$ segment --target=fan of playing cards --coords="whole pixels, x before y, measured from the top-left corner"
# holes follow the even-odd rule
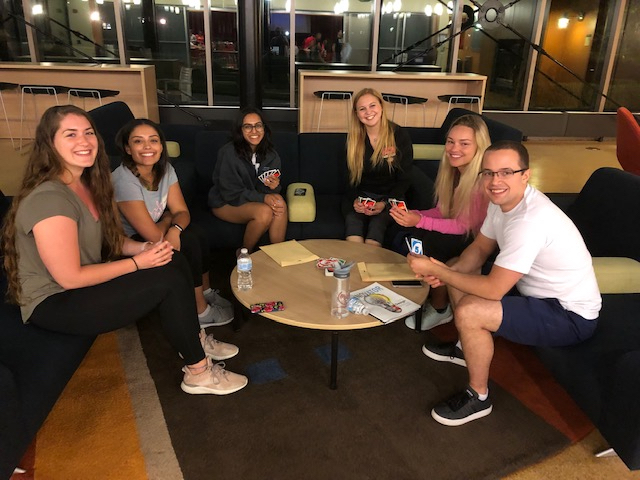
[[[263,183],[265,183],[265,180],[269,177],[273,176],[277,178],[281,175],[281,173],[279,169],[273,169],[266,171],[257,177]]]
[[[394,206],[405,211],[409,211],[404,200],[398,200],[394,198],[389,198],[388,201],[391,206],[394,207]]]
[[[376,201],[368,197],[366,197],[358,196],[358,201],[367,208],[371,208],[375,207],[376,203]]]

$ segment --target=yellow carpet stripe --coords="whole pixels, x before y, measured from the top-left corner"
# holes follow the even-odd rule
[[[112,479],[147,480],[144,458],[140,449],[134,416],[122,363],[119,356],[117,339],[114,333],[100,335],[72,378],[38,434],[35,465],[35,480],[63,480]]]

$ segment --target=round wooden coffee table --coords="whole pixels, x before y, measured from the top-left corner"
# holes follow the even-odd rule
[[[330,387],[335,390],[337,383],[337,366],[338,332],[342,330],[351,330],[377,327],[385,324],[371,316],[350,314],[341,320],[330,315],[330,299],[336,280],[332,277],[326,276],[323,270],[316,268],[315,261],[293,266],[281,267],[263,251],[257,251],[251,255],[253,263],[253,289],[241,292],[237,288],[237,269],[233,270],[230,281],[233,294],[240,304],[248,308],[251,304],[272,301],[283,301],[286,308],[279,312],[263,313],[259,314],[280,323],[303,328],[332,331],[331,366]],[[329,257],[336,257],[355,262],[386,263],[406,263],[406,258],[387,249],[341,240],[305,240],[300,242],[308,250],[322,258]],[[422,305],[426,299],[429,289],[427,284],[419,288],[405,288],[398,290],[399,294],[418,304]],[[353,266],[350,278],[350,291],[365,287],[372,282],[362,282],[357,266]],[[236,309],[236,321],[243,315],[241,309]],[[391,282],[377,282],[393,290]]]

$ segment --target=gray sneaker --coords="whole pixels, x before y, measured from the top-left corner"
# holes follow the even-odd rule
[[[234,319],[234,315],[233,308],[225,308],[215,305],[209,305],[206,315],[199,314],[198,317],[200,325],[203,328],[213,326],[220,326],[228,324]]]
[[[184,376],[181,385],[181,389],[187,393],[192,394],[204,394],[227,395],[238,391],[243,388],[248,384],[248,380],[246,376],[230,372],[224,369],[224,363],[212,364],[211,359],[207,358],[207,366],[201,373],[193,374],[187,366],[183,367]]]
[[[453,314],[450,304],[447,307],[444,313],[440,313],[429,304],[426,307],[422,317],[421,326],[420,330],[423,331],[428,330],[436,326],[449,322],[453,319]],[[411,329],[415,329],[415,313],[405,319],[405,325]]]
[[[222,308],[226,308],[231,309],[233,308],[232,303],[219,295],[219,290],[211,289],[210,293],[204,294],[206,301],[211,305],[215,305]]]
[[[478,394],[471,387],[467,387],[465,390],[454,395],[447,400],[437,405],[432,409],[431,414],[436,421],[447,426],[458,426],[466,423],[489,415],[492,411],[492,403],[489,397],[483,401],[478,398]]]
[[[219,341],[214,338],[211,334],[207,335],[205,331],[201,329],[199,335],[200,341],[206,356],[216,361],[225,360],[234,357],[239,353],[239,348],[232,344]]]
[[[437,361],[449,362],[465,367],[467,366],[463,352],[456,344],[456,342],[448,342],[437,345],[423,345],[422,350],[426,356]]]

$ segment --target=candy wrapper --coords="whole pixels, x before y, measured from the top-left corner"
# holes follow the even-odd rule
[[[250,309],[251,313],[267,313],[281,311],[285,309],[284,303],[281,301],[271,301],[273,302],[258,303],[250,305]]]

